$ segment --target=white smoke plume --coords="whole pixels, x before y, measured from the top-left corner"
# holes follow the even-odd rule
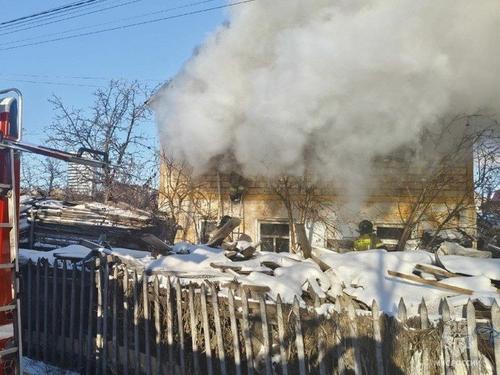
[[[186,160],[200,173],[212,167],[214,160],[231,160],[245,176],[259,175],[274,176],[285,174],[300,175],[306,172],[324,181],[334,181],[335,186],[343,186],[355,196],[361,195],[369,180],[371,160],[416,141],[423,129],[434,126],[441,117],[485,109],[496,113],[500,103],[500,2],[496,0],[258,0],[232,8],[229,25],[220,28],[211,35],[168,86],[158,94],[153,104],[164,148],[178,158]]]

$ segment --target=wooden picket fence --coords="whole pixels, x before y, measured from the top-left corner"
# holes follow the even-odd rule
[[[420,305],[419,316],[408,318],[404,301],[400,302],[396,318],[381,314],[375,302],[370,312],[357,310],[348,298],[339,298],[336,311],[322,314],[319,297],[303,306],[297,300],[292,304],[266,300],[258,291],[234,287],[223,295],[215,284],[208,282],[185,285],[166,276],[145,276],[144,272],[109,257],[98,257],[84,265],[59,260],[55,267],[46,261],[30,262],[21,267],[23,338],[25,356],[64,368],[87,374],[288,374],[443,374],[468,373],[473,374],[500,373],[500,311],[497,305],[480,316],[472,303],[468,303],[463,317],[453,316],[445,300],[441,303],[439,320],[429,321],[425,301]]]

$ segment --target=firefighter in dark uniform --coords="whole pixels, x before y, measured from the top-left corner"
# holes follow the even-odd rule
[[[364,220],[359,223],[358,227],[359,237],[354,242],[354,251],[362,251],[372,249],[381,249],[386,247],[381,240],[377,237],[373,230],[373,224],[368,220]]]

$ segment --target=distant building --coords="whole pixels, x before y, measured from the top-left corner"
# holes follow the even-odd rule
[[[67,181],[68,191],[74,195],[85,196],[91,196],[94,194],[96,187],[96,175],[95,177],[96,172],[94,168],[84,165],[72,163],[68,163]]]

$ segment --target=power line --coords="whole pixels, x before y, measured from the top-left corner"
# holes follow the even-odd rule
[[[9,50],[16,49],[28,46],[31,46],[49,43],[51,42],[64,40],[87,36],[94,35],[106,32],[125,29],[168,20],[175,19],[198,14],[209,12],[215,10],[232,7],[256,1],[257,0],[243,0],[238,2],[229,3],[224,5],[216,6],[170,16],[129,24],[119,26],[105,29],[98,30],[62,37],[32,43],[28,43],[10,47],[0,48],[0,51],[5,50]]]
[[[110,24],[114,24],[132,19],[136,19],[153,15],[163,13],[172,12],[172,11],[190,7],[220,0],[206,0],[190,3],[185,5],[174,7],[152,12],[140,14],[140,15],[118,19],[118,20],[101,23],[98,24],[88,25],[58,32],[41,35],[34,37],[30,38],[20,39],[3,43],[3,45],[8,44],[14,44],[34,40],[40,39],[46,37],[57,35],[67,34],[73,32],[87,29],[95,27],[108,25]]]
[[[69,75],[71,76],[63,75],[57,75],[35,74],[13,73],[1,73],[0,71],[0,76],[17,77],[25,77],[51,79],[71,79],[84,80],[109,81],[113,79],[134,81],[134,79],[127,78],[123,77],[112,77],[114,78],[99,76],[77,76]],[[141,79],[136,79],[137,81],[146,82],[161,82],[166,80],[164,78],[160,79],[146,78]],[[17,80],[17,78],[13,78],[15,79],[10,80]],[[8,77],[3,79],[9,79]]]
[[[83,84],[79,83],[64,82],[42,81],[31,80],[17,79],[13,79],[6,77],[8,78],[2,78],[7,81],[18,82],[26,83],[39,84],[51,85],[68,86],[76,86],[83,87],[100,88],[104,86],[102,85]]]
[[[70,17],[56,19],[52,21],[48,22],[44,22],[28,26],[13,30],[10,30],[6,32],[0,33],[0,37],[1,36],[7,35],[44,26],[65,21],[76,18],[82,17],[88,15],[102,12],[108,10],[113,9],[142,1],[143,0],[132,0],[121,3],[111,6],[83,13],[74,12],[70,14],[78,13]],[[51,18],[56,18],[55,16]]]
[[[50,9],[36,13],[21,17],[6,21],[0,22],[0,26],[13,24],[30,19],[38,17],[43,16],[57,12],[82,6],[99,1],[97,0],[86,0],[84,1],[74,2],[66,5]]]

